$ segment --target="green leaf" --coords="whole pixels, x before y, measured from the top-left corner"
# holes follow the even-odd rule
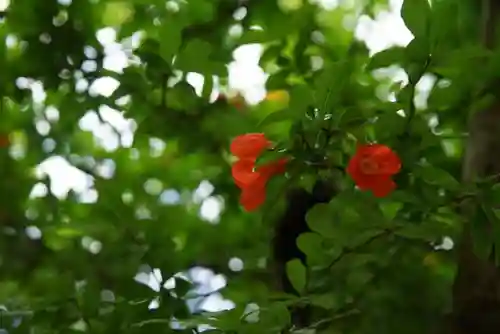
[[[486,202],[487,200],[487,204],[491,205],[495,205],[495,204],[500,202],[500,184],[497,183],[492,185],[488,185],[484,191],[484,198]]]
[[[403,206],[403,203],[399,202],[391,201],[388,201],[380,203],[380,208],[384,215],[389,221],[394,219]]]
[[[281,89],[287,85],[287,80],[290,73],[287,71],[281,71],[277,73],[270,76],[266,82],[266,89],[269,91]],[[261,58],[261,62],[262,64],[262,60]]]
[[[415,37],[409,44],[406,48],[405,53],[405,64],[404,68],[408,75],[410,84],[415,86],[424,74],[430,58],[429,44],[429,40],[425,37]]]
[[[369,227],[377,227],[384,218],[378,206],[369,193],[352,190],[342,192],[336,196],[327,204],[329,208],[329,214],[325,217],[330,220],[328,225],[332,230],[331,237],[339,240],[339,237],[344,242],[350,242],[347,240],[351,238],[352,233],[358,233],[359,229],[366,232]],[[358,208],[364,208],[361,210]]]
[[[429,48],[429,40],[424,37],[416,37],[406,46],[404,58],[406,59],[407,63],[419,63],[423,65],[429,56],[430,49]]]
[[[268,330],[273,332],[278,331],[291,323],[290,313],[285,302],[277,302],[272,304],[271,304],[269,308],[265,308],[262,313],[259,314],[259,325]],[[250,332],[251,333],[255,333],[255,330]]]
[[[460,184],[451,174],[446,171],[442,169],[431,166],[423,166],[415,170],[416,174],[418,175],[427,183],[438,186],[444,188],[448,190],[456,191],[460,188]]]
[[[340,81],[339,78],[346,77],[342,75],[338,75],[338,71],[334,70],[338,68],[335,65],[334,69],[330,68],[324,69],[321,75],[316,78],[314,83],[315,89],[314,95],[315,107],[319,108],[320,112],[324,113],[328,113],[331,109],[335,103],[338,98],[337,94],[338,95],[342,88],[346,84],[345,80]],[[333,74],[333,73],[337,73],[338,77]]]
[[[438,85],[433,88],[429,96],[428,104],[433,106],[437,111],[445,109],[454,104],[462,97],[463,93],[459,86],[451,85],[443,87]]]
[[[302,175],[298,181],[298,183],[302,188],[310,193],[312,193],[315,185],[318,179],[318,176],[315,174],[311,174],[307,173],[309,174]]]
[[[209,99],[211,94],[212,94],[214,87],[214,81],[213,76],[209,75],[205,75],[204,78],[204,82],[201,96],[206,99]]]
[[[207,0],[191,0],[187,3],[189,7],[189,17],[192,22],[198,22],[200,23],[209,22],[213,19],[215,11],[214,10],[214,2]]]
[[[313,232],[308,232],[300,235],[297,240],[297,245],[301,251],[302,251],[307,255],[313,253],[319,249],[322,241],[322,237],[318,234]]]
[[[223,76],[227,75],[227,70],[224,64],[210,60],[213,56],[212,54],[214,50],[212,46],[209,42],[199,39],[194,39],[186,43],[186,46],[181,49],[176,60],[175,65],[181,70],[189,72],[195,72],[206,75],[214,75]],[[201,53],[200,50],[204,50]]]
[[[428,0],[405,0],[402,6],[401,11],[401,15],[407,27],[413,34],[416,37],[427,36],[430,24],[431,12],[431,8]]]
[[[397,65],[403,62],[405,58],[405,48],[397,46],[379,52],[372,56],[367,66],[366,70],[372,70],[389,67],[393,65]]]
[[[192,283],[182,278],[178,277],[176,277],[175,280],[175,291],[178,297],[184,297],[189,291],[192,287],[193,286]]]
[[[335,236],[335,228],[332,221],[333,216],[330,208],[328,204],[321,203],[316,205],[306,213],[306,220],[309,227],[314,231],[325,237],[331,236]]]
[[[346,280],[347,280],[347,284],[350,290],[358,291],[364,287],[374,276],[375,275],[371,272],[365,267],[359,267],[352,271],[348,274]]]
[[[69,238],[62,236],[58,235],[58,234],[51,231],[53,233],[45,233],[44,235],[44,239],[47,246],[51,249],[56,251],[60,251],[71,246],[72,243],[71,238]]]
[[[435,242],[436,240],[445,236],[449,236],[456,232],[455,226],[458,216],[450,210],[443,209],[439,210],[437,214],[432,214],[421,223],[402,222],[394,233],[400,236],[411,239],[418,239],[431,242]]]
[[[376,111],[374,110],[364,110],[356,106],[357,107],[341,108],[337,109],[333,112],[332,117],[332,123],[338,126],[338,127],[347,131],[353,130],[360,127],[368,122],[370,117],[374,116]],[[379,104],[378,108],[385,110],[387,108],[380,108],[384,104]],[[394,112],[398,110],[401,108],[396,108]],[[391,104],[394,106],[395,102]]]
[[[256,167],[260,166],[265,165],[269,163],[275,162],[282,158],[284,158],[285,154],[284,152],[281,152],[277,150],[266,150],[257,158],[256,163]]]
[[[317,294],[319,295],[314,295],[308,296],[309,300],[312,305],[320,307],[327,310],[331,310],[339,308],[342,304],[337,295],[333,294]]]
[[[181,23],[177,20],[171,17],[169,18],[163,21],[163,22],[159,29],[160,53],[161,57],[167,62],[171,62],[173,58],[177,53],[182,41],[181,39],[181,35],[183,27]]]
[[[309,266],[316,265],[321,265],[327,263],[329,260],[329,256],[325,252],[322,245],[323,239],[319,234],[312,232],[303,233],[298,237],[296,242],[298,247],[307,257],[307,263]]]
[[[424,67],[420,64],[414,64],[407,65],[406,69],[407,75],[408,73],[409,83],[412,85],[416,85],[421,78],[424,73],[422,67]]]
[[[280,111],[273,112],[268,115],[259,123],[259,127],[266,126],[273,123],[278,122],[289,120],[295,116],[288,110],[278,110]]]
[[[308,107],[314,105],[314,99],[311,90],[308,86],[304,85],[296,85],[291,89],[290,94],[290,99],[289,106],[290,104],[290,109],[295,117],[304,117]]]
[[[397,102],[401,103],[399,104],[405,107],[405,109],[408,108],[409,104],[414,102],[412,98],[414,97],[415,86],[412,84],[407,84],[397,92],[396,96]]]
[[[380,116],[375,123],[374,128],[376,134],[379,141],[383,141],[387,139],[392,138],[399,135],[404,131],[405,125],[407,121],[404,117],[394,112],[395,113],[386,113]]]
[[[194,87],[185,81],[181,81],[171,88],[167,90],[166,97],[166,102],[168,107],[173,108],[177,110],[181,110],[185,111],[189,113],[195,112],[199,101],[195,91]],[[171,111],[165,111],[168,112],[173,112]]]
[[[305,267],[299,259],[294,259],[286,262],[286,270],[287,276],[295,290],[300,293],[302,293],[306,287],[307,277],[307,272]]]

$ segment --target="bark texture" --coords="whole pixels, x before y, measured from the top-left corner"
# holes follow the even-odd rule
[[[472,224],[474,224],[474,203],[464,203],[463,210],[465,224],[462,237],[458,244],[458,269],[453,288],[453,315],[448,319],[446,329],[443,334],[492,334],[500,333],[500,269],[495,264],[493,256],[488,259],[482,259],[476,255],[473,248],[472,231]],[[466,151],[463,163],[463,183],[473,183],[479,178],[489,177],[500,174],[500,88],[495,100],[491,107],[476,113],[471,118],[469,124],[469,136],[466,146]],[[496,28],[500,14],[500,0],[482,0],[482,39],[485,46],[491,49],[496,48],[497,33]],[[483,228],[490,229],[491,225],[486,224]]]

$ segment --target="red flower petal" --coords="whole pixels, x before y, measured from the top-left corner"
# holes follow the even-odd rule
[[[244,208],[247,212],[253,211],[257,209],[265,202],[266,194],[264,187],[252,187],[248,188],[244,188],[242,192],[240,198],[240,203]]]
[[[270,146],[271,142],[267,139],[263,133],[251,133],[249,134],[241,135],[235,138],[232,142],[230,146],[230,150],[232,154],[242,159],[247,159],[251,158],[255,159],[261,154],[263,150]]]
[[[388,146],[377,144],[371,144],[369,145],[360,145],[357,150],[355,155],[350,160],[347,167],[347,172],[355,182],[358,187],[363,190],[371,190],[376,197],[383,197],[387,195],[396,188],[396,185],[390,176],[400,171],[401,163],[399,158]]]
[[[0,147],[6,147],[10,145],[10,143],[9,136],[7,135],[0,135]]]
[[[259,167],[258,166],[257,172],[261,174],[262,174],[262,176],[267,178],[267,179],[276,174],[281,174],[285,172],[286,170],[287,159],[280,159],[280,160],[268,163]]]
[[[275,162],[274,169],[275,167],[275,174],[280,174],[285,173],[286,169],[286,166],[288,162],[288,159],[284,158],[282,158]]]
[[[395,152],[389,147],[385,145],[379,144],[369,144],[367,145],[360,145],[357,150],[355,156],[359,156],[361,160],[360,163],[368,164],[371,167],[372,171],[365,170],[365,173],[374,174],[380,174],[393,175],[399,172],[401,167],[401,162],[399,158]]]
[[[238,187],[243,188],[247,187],[255,183],[260,177],[259,173],[254,172],[254,168],[255,164],[253,160],[240,160],[233,164],[232,169],[232,175],[235,182]]]
[[[370,176],[368,176],[362,172],[361,167],[361,156],[356,154],[351,159],[348,164],[347,168],[347,172],[355,182],[357,186],[364,189],[368,189],[369,188],[370,180]]]
[[[372,186],[371,189],[375,197],[380,197],[378,198],[384,197],[390,194],[396,187],[396,186],[395,182],[391,179],[390,178],[376,177]]]
[[[257,157],[261,154],[263,150],[270,146],[271,142],[266,139],[263,133],[254,133],[236,137],[231,144],[231,153],[241,159],[232,165],[232,175],[236,184],[242,191],[240,201],[246,211],[252,211],[256,209],[265,202],[266,191],[265,187],[269,178],[278,173],[284,173],[286,169],[287,159],[282,159],[268,163],[255,169],[255,164]]]

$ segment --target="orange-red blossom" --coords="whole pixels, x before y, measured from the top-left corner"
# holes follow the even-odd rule
[[[348,165],[347,170],[348,174],[352,177],[358,187],[363,190],[371,190],[376,197],[385,197],[397,187],[391,177],[401,170],[401,162],[398,156],[390,147],[380,144],[367,144],[365,145],[359,145],[355,154],[351,159]]]
[[[286,159],[282,159],[257,167],[255,165],[257,158],[263,151],[272,146],[272,143],[261,133],[251,133],[237,136],[232,142],[230,148],[231,153],[238,158],[237,162],[232,165],[232,175],[237,186],[242,190],[240,202],[246,211],[252,211],[256,209],[265,202],[266,195],[266,191],[265,187],[267,182],[273,175],[285,172]]]
[[[0,136],[0,146],[1,148],[6,147],[8,147],[10,144],[9,134],[1,133]]]

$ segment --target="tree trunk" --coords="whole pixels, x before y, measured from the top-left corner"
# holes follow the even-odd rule
[[[486,259],[479,257],[474,253],[472,235],[472,226],[475,222],[474,217],[476,208],[474,203],[464,203],[463,212],[465,224],[461,239],[458,243],[458,269],[453,288],[453,311],[443,334],[492,334],[500,332],[500,269],[495,264],[493,255]],[[475,182],[479,178],[500,175],[500,90],[496,100],[492,106],[485,110],[476,113],[471,117],[469,125],[469,136],[466,146],[466,151],[463,163],[463,183]],[[500,14],[500,0],[482,0],[482,37],[484,45],[491,49],[495,47],[497,18]],[[486,224],[482,227],[489,230],[493,222],[489,222],[490,227]]]

